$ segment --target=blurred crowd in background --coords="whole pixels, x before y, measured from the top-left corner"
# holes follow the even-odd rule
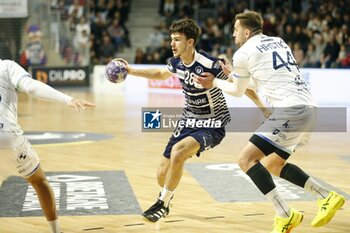
[[[80,65],[85,66],[91,64],[105,64],[113,58],[126,46],[130,47],[129,32],[125,25],[130,9],[129,0],[57,0],[51,7],[52,9],[60,12],[61,18],[65,25],[65,32],[60,34],[60,53],[67,65]],[[68,39],[73,37],[73,40]]]
[[[264,22],[264,34],[278,36],[284,39],[291,48],[296,60],[300,67],[315,68],[350,68],[350,37],[349,33],[350,23],[350,2],[345,0],[334,1],[320,0],[296,0],[290,1],[276,0],[273,7],[270,0],[255,1],[255,9],[263,14]],[[165,63],[171,53],[169,49],[170,40],[167,30],[173,20],[175,20],[186,17],[194,18],[198,11],[203,13],[208,12],[207,17],[202,17],[196,21],[201,25],[202,33],[201,38],[197,47],[215,56],[224,54],[230,59],[237,48],[234,43],[232,36],[232,30],[235,14],[248,10],[247,1],[221,1],[217,4],[213,4],[210,0],[192,0],[188,1],[176,0],[162,0],[159,9],[159,14],[163,16],[163,21],[156,27],[154,32],[149,36],[147,49],[138,48],[135,58],[135,63]]]
[[[159,0],[158,16],[143,16],[147,17],[157,17],[156,25],[150,35],[144,35],[145,46],[132,49],[136,51],[133,62],[140,64],[166,64],[172,54],[168,29],[172,22],[185,17],[194,18],[202,29],[202,33],[197,48],[215,56],[224,54],[229,60],[237,49],[232,38],[232,30],[235,15],[251,8],[249,4],[254,3],[254,10],[261,12],[264,19],[264,34],[278,36],[284,39],[289,45],[300,67],[315,68],[350,68],[350,0],[344,0],[257,0],[253,1],[233,0]],[[133,46],[130,39],[133,34],[133,30],[127,27],[132,0],[51,0],[51,11],[59,13],[62,26],[59,35],[59,53],[66,65],[85,66],[99,64],[106,64],[112,59]],[[21,48],[20,63],[25,67],[32,65],[45,65],[47,60],[40,27],[30,24],[26,29],[27,34],[26,45]],[[1,53],[7,55],[8,51],[8,41],[2,40],[0,47]],[[5,34],[1,32],[0,38],[4,38]]]

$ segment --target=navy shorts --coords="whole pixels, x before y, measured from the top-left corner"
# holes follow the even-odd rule
[[[181,129],[181,131],[176,130],[170,138],[168,143],[163,154],[166,158],[170,158],[172,148],[176,143],[189,136],[193,137],[197,141],[198,141],[200,145],[200,149],[198,151],[196,155],[199,157],[201,152],[202,152],[211,148],[212,148],[221,143],[222,140],[225,136],[225,128],[186,128],[186,127]]]

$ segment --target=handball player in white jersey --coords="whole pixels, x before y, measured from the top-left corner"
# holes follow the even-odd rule
[[[181,179],[185,161],[194,155],[199,156],[201,152],[214,147],[219,144],[225,135],[225,126],[230,120],[230,116],[225,99],[222,92],[219,88],[212,88],[206,89],[194,82],[195,77],[199,76],[204,72],[209,72],[219,79],[225,80],[227,77],[222,70],[218,58],[213,57],[203,52],[196,51],[195,46],[198,40],[200,33],[200,28],[193,19],[184,19],[173,22],[169,30],[171,38],[171,46],[174,56],[170,60],[167,67],[162,68],[142,69],[135,69],[127,64],[128,73],[132,75],[139,76],[151,79],[159,79],[164,80],[176,74],[182,85],[182,90],[185,96],[185,107],[182,113],[181,121],[185,126],[188,121],[202,122],[208,120],[219,123],[218,126],[208,127],[191,127],[178,125],[170,139],[165,149],[158,171],[157,177],[158,183],[162,188],[160,195],[155,204],[141,214],[150,221],[155,222],[169,214],[169,203]],[[266,115],[266,110],[254,90],[247,90],[246,94],[262,111]],[[115,60],[123,60],[119,58]]]
[[[280,233],[289,232],[301,223],[303,216],[301,212],[289,207],[277,190],[270,173],[287,180],[305,189],[313,194],[319,199],[318,206],[318,212],[311,225],[315,227],[323,226],[331,220],[337,210],[344,204],[345,200],[343,196],[322,186],[297,166],[286,161],[303,138],[305,132],[310,132],[315,121],[316,105],[294,59],[291,50],[281,38],[263,35],[263,19],[258,12],[249,11],[236,15],[233,35],[236,44],[239,48],[233,56],[233,67],[228,61],[221,65],[225,73],[232,78],[234,82],[229,82],[215,78],[210,74],[204,74],[196,80],[198,84],[208,88],[214,86],[233,96],[239,97],[243,95],[248,86],[251,78],[255,83],[257,88],[271,104],[274,110],[272,114],[255,132],[238,156],[238,162],[241,168],[251,179],[257,187],[272,203],[276,212],[275,224],[272,233]]]
[[[79,100],[58,91],[43,83],[33,79],[23,68],[13,61],[7,60],[0,60],[0,175],[3,179],[10,175],[17,175],[22,177],[28,181],[33,187],[37,193],[40,204],[50,227],[52,233],[59,233],[60,229],[57,217],[56,207],[54,195],[52,190],[40,165],[39,158],[29,142],[23,134],[23,131],[17,121],[17,95],[16,90],[27,93],[28,95],[49,101],[61,102],[69,106],[74,108],[78,111],[83,110],[87,107],[95,106],[94,104],[84,100]]]

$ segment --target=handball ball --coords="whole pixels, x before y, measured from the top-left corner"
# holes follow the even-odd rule
[[[112,61],[108,63],[105,69],[105,75],[108,80],[113,83],[119,83],[123,82],[126,78],[127,76],[127,72],[126,65],[124,62],[115,60],[112,60]]]

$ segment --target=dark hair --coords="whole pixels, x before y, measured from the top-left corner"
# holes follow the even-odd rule
[[[250,30],[254,33],[259,32],[260,34],[263,30],[263,19],[260,13],[253,11],[248,11],[246,12],[237,14],[235,17],[235,20],[240,20],[240,24]]]
[[[176,33],[183,33],[186,37],[188,39],[194,39],[194,44],[195,46],[198,41],[198,39],[201,33],[201,29],[193,19],[183,19],[173,22],[169,29],[169,33],[171,34]]]

